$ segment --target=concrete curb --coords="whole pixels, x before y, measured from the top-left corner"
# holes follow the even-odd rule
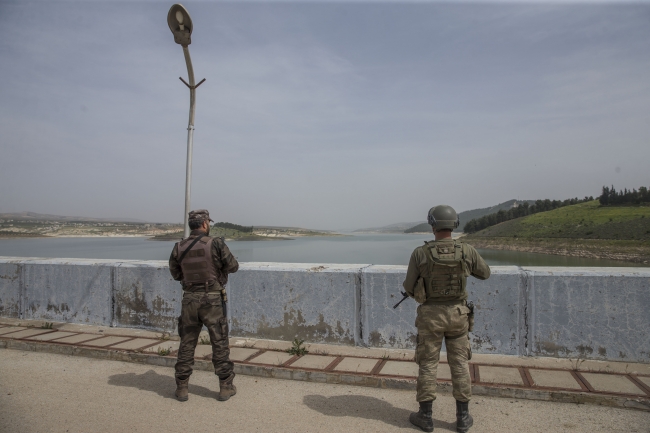
[[[257,365],[243,364],[235,362],[235,372],[238,374],[269,378],[336,384],[342,384],[387,389],[415,390],[416,385],[414,380],[334,372],[316,371]],[[591,404],[646,411],[650,412],[650,400],[646,398],[637,398],[580,392],[552,391],[537,389],[527,389],[497,385],[492,386],[476,383],[472,387],[473,395],[582,404]],[[88,348],[74,345],[4,339],[0,339],[0,348],[75,356],[161,366],[173,368],[176,361],[175,357],[118,350]],[[194,369],[208,371],[214,370],[211,361],[196,359]],[[438,381],[438,391],[442,393],[452,393],[451,383],[447,381]]]

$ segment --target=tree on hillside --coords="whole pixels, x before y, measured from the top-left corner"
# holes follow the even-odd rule
[[[473,219],[466,223],[463,229],[464,233],[473,233],[506,221],[542,212],[553,210],[562,207],[594,200],[592,196],[582,199],[574,198],[561,201],[559,200],[537,200],[532,206],[525,202],[518,206],[513,207],[506,211],[502,210],[492,214],[486,215],[480,218]]]
[[[601,195],[599,199],[600,204],[604,206],[611,205],[625,205],[634,204],[638,205],[642,203],[646,203],[650,202],[650,194],[647,187],[641,186],[638,191],[635,189],[629,190],[625,189],[617,192],[612,184],[611,188],[603,186]]]
[[[213,225],[213,226],[223,228],[236,230],[245,233],[252,233],[253,231],[253,227],[251,226],[243,226],[236,224],[225,222],[218,222]]]

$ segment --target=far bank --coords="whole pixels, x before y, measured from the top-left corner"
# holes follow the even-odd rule
[[[476,248],[506,251],[512,251],[596,259],[613,260],[641,264],[650,264],[650,241],[618,240],[574,239],[553,238],[549,239],[536,239],[493,237],[481,237],[466,235],[461,239]]]
[[[650,207],[644,204],[616,206],[610,205],[601,205],[597,199],[508,220],[506,214],[497,214],[494,222],[489,223],[487,227],[472,234],[468,224],[465,228],[469,233],[462,239],[478,248],[536,253],[565,256],[613,260],[647,265],[650,261]]]

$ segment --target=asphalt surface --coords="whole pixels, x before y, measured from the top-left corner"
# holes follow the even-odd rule
[[[418,431],[408,423],[408,414],[417,408],[413,392],[238,376],[235,381],[239,393],[226,402],[217,402],[218,380],[212,373],[196,371],[190,381],[190,398],[188,402],[177,402],[173,395],[175,388],[173,370],[169,368],[68,356],[0,349],[0,432],[274,432],[369,432]],[[471,432],[642,432],[650,432],[650,413],[596,406],[478,397],[471,401],[470,409],[475,421]],[[455,405],[452,396],[442,394],[433,405],[436,431],[455,431]]]

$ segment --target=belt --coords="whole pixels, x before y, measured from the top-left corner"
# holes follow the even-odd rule
[[[438,301],[433,300],[435,299],[430,299],[425,302],[425,305],[442,305],[446,306],[461,305],[466,305],[466,300],[456,300]]]
[[[198,292],[186,291],[185,289],[184,293],[192,294],[207,295],[221,295],[221,292],[216,292],[212,291],[208,292],[204,292],[196,291]]]
[[[196,293],[200,292],[205,293],[206,291],[211,292],[216,290],[219,291],[221,290],[221,285],[217,282],[205,284],[206,283],[195,284],[189,284],[183,287],[184,292]]]

